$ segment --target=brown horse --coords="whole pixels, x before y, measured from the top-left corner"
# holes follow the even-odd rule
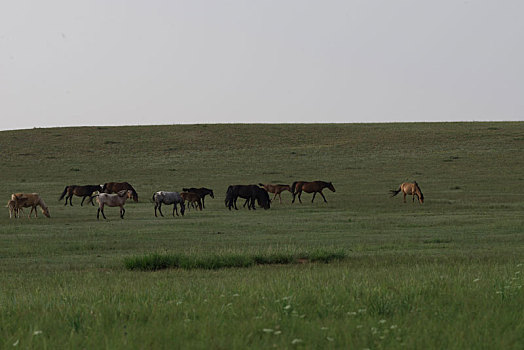
[[[279,184],[265,184],[259,183],[259,185],[263,187],[266,191],[270,193],[274,193],[274,196],[272,200],[273,201],[276,197],[278,194],[280,203],[282,203],[281,194],[283,191],[287,191],[291,192],[291,188],[289,185]]]
[[[188,203],[187,207],[189,208],[190,203],[194,208],[195,203],[202,212],[202,203],[201,198],[197,193],[193,192],[181,192],[180,195],[184,201],[187,201]]]
[[[414,202],[415,197],[416,195],[421,205],[424,201],[424,195],[423,195],[419,186],[417,182],[416,181],[412,183],[403,183],[400,185],[398,190],[390,190],[391,196],[395,196],[402,191],[403,192],[404,200],[404,204],[406,201],[406,195],[412,195],[412,201]]]
[[[292,184],[291,188],[291,192],[293,196],[292,204],[295,202],[295,197],[298,193],[298,199],[301,204],[301,196],[302,192],[311,193],[315,193],[313,194],[312,203],[317,193],[321,193],[320,194],[326,203],[327,201],[325,197],[322,192],[323,188],[327,188],[333,192],[337,192],[331,182],[317,181],[309,182],[301,181],[297,181]]]
[[[59,199],[60,202],[65,196],[65,205],[67,205],[68,199],[71,207],[72,205],[72,199],[73,195],[80,196],[78,197],[83,197],[81,202],[81,206],[83,206],[83,203],[86,198],[89,197],[89,202],[94,206],[93,200],[94,196],[91,195],[97,191],[102,193],[102,185],[87,185],[83,186],[73,185],[69,185],[71,186],[66,186]]]
[[[138,195],[134,188],[127,182],[108,182],[103,185],[102,190],[101,192],[108,193],[117,193],[123,190],[127,190],[131,191],[131,195],[134,201],[138,203]]]
[[[23,212],[23,210],[15,200],[12,199],[8,201],[6,207],[7,207],[9,211],[9,214],[10,220],[13,216],[18,219],[20,212]]]
[[[34,210],[36,218],[37,216],[38,218],[36,206],[40,206],[43,214],[49,218],[50,216],[49,210],[47,206],[43,200],[38,193],[16,193],[11,195],[11,200],[15,201],[15,207],[19,209],[22,208],[27,208],[31,207],[31,210],[28,216],[30,218]]]

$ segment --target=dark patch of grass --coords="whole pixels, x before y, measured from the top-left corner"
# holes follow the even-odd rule
[[[452,239],[450,238],[437,238],[433,239],[428,239],[423,241],[423,243],[428,244],[434,244],[451,243],[452,241]]]
[[[108,140],[103,143],[109,145],[112,144],[118,144],[121,142],[116,141]]]
[[[243,268],[258,265],[278,265],[293,264],[311,262],[320,262],[327,263],[342,260],[346,257],[345,251],[333,251],[317,250],[312,252],[290,253],[279,253],[250,255],[242,254],[228,254],[201,256],[174,254],[161,254],[155,253],[142,256],[136,256],[125,258],[123,263],[128,270],[153,271],[171,268],[194,269],[202,269],[213,270],[225,268]]]

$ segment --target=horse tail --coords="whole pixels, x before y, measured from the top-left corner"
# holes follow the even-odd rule
[[[230,185],[227,190],[226,193],[225,201],[225,206],[230,208],[232,206],[233,202],[233,187]]]
[[[296,181],[292,183],[290,191],[292,195],[295,195],[296,192],[295,192],[297,181]]]
[[[59,201],[63,199],[65,195],[66,194],[69,187],[70,186],[66,186],[59,199]]]
[[[391,196],[391,197],[396,196],[400,191],[401,193],[401,188],[400,186],[398,190],[390,190]]]

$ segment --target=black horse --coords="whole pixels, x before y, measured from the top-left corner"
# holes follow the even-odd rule
[[[228,187],[226,194],[225,204],[230,211],[232,207],[236,210],[238,210],[236,203],[238,196],[247,200],[244,206],[247,204],[249,209],[255,210],[255,199],[262,208],[266,209],[270,209],[270,199],[268,194],[266,190],[256,185],[232,185]]]
[[[197,188],[191,187],[193,188],[183,188],[184,193],[185,192],[189,192],[196,193],[202,200],[202,205],[204,209],[205,207],[205,197],[206,195],[210,195],[211,198],[214,198],[214,195],[213,190],[207,188],[201,187],[202,188]]]
[[[83,203],[87,196],[89,198],[89,202],[94,205],[93,201],[94,196],[91,195],[97,191],[102,192],[102,185],[87,185],[83,186],[73,185],[69,185],[71,186],[66,186],[59,199],[60,201],[66,196],[65,203],[66,206],[69,199],[70,206],[72,206],[72,199],[73,195],[75,195],[83,198],[81,202],[81,206],[83,206]]]

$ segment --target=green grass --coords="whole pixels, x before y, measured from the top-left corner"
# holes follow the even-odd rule
[[[410,123],[396,124],[298,125],[215,125],[60,128],[0,132],[2,182],[0,188],[6,203],[12,192],[39,192],[50,207],[51,218],[9,220],[6,209],[0,220],[0,274],[0,348],[204,348],[218,349],[273,348],[390,348],[499,348],[520,349],[524,347],[524,268],[524,123]],[[327,204],[304,193],[303,204],[292,204],[289,192],[282,193],[284,203],[273,202],[271,209],[227,211],[223,203],[228,184],[278,183],[318,179],[333,182],[337,192],[326,191]],[[128,181],[138,190],[139,203],[127,202],[125,220],[118,218],[118,208],[106,208],[107,220],[96,221],[96,206],[79,206],[81,198],[73,197],[73,208],[57,201],[66,184],[100,184],[110,181]],[[214,188],[215,198],[206,198],[206,210],[172,218],[170,208],[164,208],[165,218],[155,218],[151,195],[158,190],[178,191],[189,186]],[[425,204],[402,202],[401,196],[390,198],[388,192],[406,180],[417,180],[425,196]]]
[[[214,269],[248,267],[259,265],[293,264],[312,262],[320,262],[327,263],[345,258],[346,254],[342,251],[334,252],[317,250],[310,252],[291,253],[285,252],[275,252],[268,254],[247,255],[243,254],[221,254],[197,256],[192,255],[170,254],[160,254],[156,253],[143,256],[133,257],[128,257],[124,259],[124,265],[129,270],[134,270],[153,271],[170,268],[197,269]]]

